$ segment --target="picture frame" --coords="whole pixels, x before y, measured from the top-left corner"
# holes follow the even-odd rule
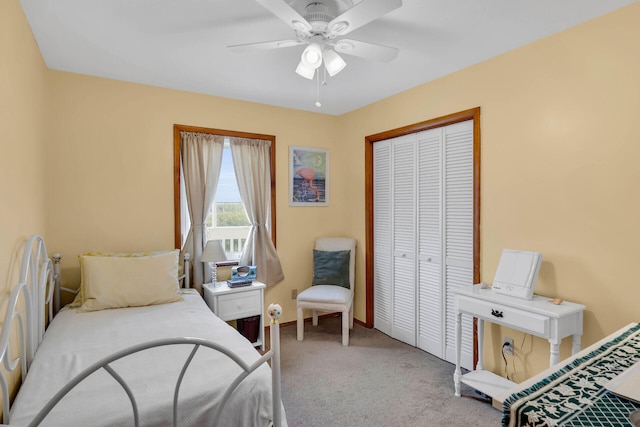
[[[294,146],[289,146],[289,206],[328,206],[329,200],[329,151],[324,149]]]

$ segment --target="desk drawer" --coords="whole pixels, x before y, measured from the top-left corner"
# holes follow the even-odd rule
[[[262,314],[262,307],[261,305],[260,290],[243,292],[242,292],[225,295],[220,295],[218,298],[218,309],[219,313],[215,313],[223,320],[232,320]]]
[[[549,320],[547,317],[525,311],[521,309],[516,309],[496,303],[472,299],[464,297],[459,297],[458,302],[460,311],[464,312],[491,322],[498,323],[518,329],[528,331],[536,335],[549,338]]]

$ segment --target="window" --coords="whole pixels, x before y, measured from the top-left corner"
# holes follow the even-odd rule
[[[239,259],[250,228],[250,223],[242,204],[235,175],[229,142],[229,138],[225,138],[222,165],[215,198],[206,220],[207,240],[222,240],[228,260],[235,260]]]
[[[250,226],[245,210],[241,202],[234,171],[230,147],[230,137],[261,139],[270,141],[271,203],[271,226],[270,233],[275,246],[276,235],[275,228],[275,136],[253,134],[179,125],[174,125],[174,204],[175,226],[175,248],[181,248],[183,244],[190,226],[180,159],[180,132],[192,132],[205,133],[225,136],[225,143],[221,171],[215,198],[208,216],[205,221],[207,232],[207,240],[222,240],[228,260],[238,260],[242,251]]]

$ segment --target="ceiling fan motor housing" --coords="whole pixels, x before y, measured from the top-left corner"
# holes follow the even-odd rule
[[[314,2],[307,5],[305,12],[304,18],[311,24],[312,28],[311,32],[315,34],[320,34],[325,33],[327,29],[328,23],[336,17],[331,15],[329,9],[325,4],[318,2]]]

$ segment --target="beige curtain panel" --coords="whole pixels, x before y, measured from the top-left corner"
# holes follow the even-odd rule
[[[240,259],[240,265],[257,265],[257,279],[269,286],[273,285],[283,280],[284,276],[276,249],[271,239],[271,235],[268,226],[271,222],[271,208],[270,149],[270,141],[242,138],[231,138],[231,151],[241,199],[251,223],[251,228]]]
[[[207,237],[204,223],[214,200],[221,168],[224,140],[224,136],[190,132],[181,132],[181,157],[188,209],[191,225],[182,251],[192,254],[192,263],[193,275],[192,286],[201,292],[204,281],[204,264],[200,260]]]

